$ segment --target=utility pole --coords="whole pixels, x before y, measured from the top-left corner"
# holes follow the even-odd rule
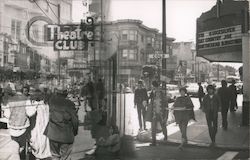
[[[162,65],[161,67],[162,71],[158,73],[161,74],[165,76],[167,76],[167,70],[166,63],[166,59],[164,55],[168,54],[166,52],[166,0],[162,0],[162,52],[163,50],[162,57]],[[164,89],[165,96],[166,94],[166,81],[167,80],[163,81],[162,86],[163,91]],[[161,80],[159,74],[159,81]]]
[[[61,75],[60,71],[61,73],[61,69],[60,56],[60,52],[58,49],[58,82],[60,86],[60,73]],[[58,10],[58,24],[60,24],[60,13],[61,7],[60,9],[60,4],[57,4]]]
[[[220,79],[220,71],[219,73],[220,69],[219,62],[217,65],[217,80],[219,83]]]
[[[167,74],[166,60],[167,59],[163,56],[167,54],[166,51],[166,0],[162,0],[162,49],[163,53],[162,58],[162,75],[164,72],[165,77]],[[160,78],[160,75],[159,76]]]

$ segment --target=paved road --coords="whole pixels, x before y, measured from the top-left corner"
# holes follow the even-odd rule
[[[232,151],[228,151],[216,148],[214,149],[208,148],[188,147],[184,148],[183,150],[179,150],[177,146],[173,146],[173,145],[169,146],[165,145],[161,145],[161,146],[152,147],[150,146],[138,148],[137,154],[137,158],[124,158],[127,160],[157,160],[178,159],[186,159],[184,160],[193,159],[217,159],[224,160],[222,159],[229,160],[234,158],[241,159],[247,159],[249,156],[249,151],[243,152]]]
[[[210,148],[206,148],[190,147],[186,147],[182,150],[178,149],[178,146],[174,145],[161,145],[153,147],[151,146],[144,146],[146,145],[139,147],[136,148],[136,156],[134,157],[120,157],[120,160],[171,160],[175,159],[184,160],[196,160],[194,159],[201,160],[222,160],[243,159],[248,159],[249,157],[249,151],[234,151],[226,150],[215,148],[214,149]],[[92,158],[94,157],[90,158],[81,159],[84,160],[117,160],[119,158],[106,158],[102,157],[98,158]]]

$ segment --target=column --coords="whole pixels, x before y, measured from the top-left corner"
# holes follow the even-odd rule
[[[242,116],[242,125],[244,126],[248,126],[249,124],[249,118],[250,96],[250,63],[250,33],[246,33],[248,34],[244,34],[242,40],[242,55],[243,61],[242,59],[243,65],[243,99]]]

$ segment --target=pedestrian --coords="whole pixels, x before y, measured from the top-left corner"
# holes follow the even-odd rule
[[[168,106],[166,95],[165,95],[163,90],[159,87],[159,83],[157,81],[153,81],[152,84],[153,88],[151,92],[149,97],[150,101],[150,106],[152,107],[148,110],[152,113],[151,116],[151,120],[152,138],[152,146],[156,146],[156,139],[157,125],[159,122],[164,135],[164,140],[167,140],[167,131],[166,124],[168,117],[168,110],[165,109],[169,107]]]
[[[45,97],[41,90],[37,89],[36,89],[34,93],[31,96],[30,101],[27,101],[26,105],[30,107],[33,107],[37,108],[36,111],[36,115],[30,118],[31,125],[30,126],[30,137],[29,144],[32,148],[31,152],[32,154],[37,160],[44,159],[51,157],[49,138],[43,134],[45,130],[49,120],[49,108],[48,104],[45,103]]]
[[[139,131],[146,130],[145,118],[146,114],[146,107],[148,100],[147,90],[143,87],[143,83],[142,80],[139,80],[138,83],[138,88],[136,88],[134,95],[134,107],[137,108],[138,118],[140,128]],[[142,126],[142,121],[143,123],[143,129]],[[143,122],[142,120],[143,117]]]
[[[91,112],[92,111],[96,110],[96,106],[94,101],[95,97],[94,93],[95,94],[94,84],[91,79],[90,77],[87,83],[85,89],[86,87],[86,98],[88,102],[88,106],[91,108]]]
[[[201,82],[198,82],[199,89],[198,90],[198,96],[200,104],[200,110],[202,107],[202,102],[205,94],[203,89],[203,85],[202,87]]]
[[[50,141],[50,148],[52,156],[52,159],[58,159],[63,160],[70,159],[70,153],[72,152],[73,146],[74,138],[77,134],[78,130],[78,117],[76,112],[74,103],[67,99],[66,100],[67,94],[66,90],[61,89],[57,89],[57,94],[52,96],[49,101],[49,122],[47,127],[44,133],[49,139]]]
[[[96,86],[96,91],[97,95],[98,105],[99,109],[102,107],[104,98],[105,96],[105,87],[103,82],[101,78],[100,78],[97,83]]]
[[[235,112],[238,107],[237,104],[237,90],[235,85],[235,81],[233,78],[232,83],[229,87],[230,97],[230,112]]]
[[[98,138],[96,144],[97,146],[95,151],[96,159],[112,159],[119,158],[119,154],[121,147],[121,139],[119,133],[118,127],[114,125],[110,125],[112,126],[106,126],[107,130],[103,132],[109,132],[104,134],[106,135],[102,137],[102,136]]]
[[[21,89],[13,91],[11,88],[7,87],[4,92],[3,105],[4,115],[8,120],[8,124],[7,124],[9,131],[12,140],[16,141],[19,145],[21,158],[22,157],[26,156],[25,155],[26,142],[29,141],[30,135],[31,118],[35,115],[36,111],[36,107],[34,106],[26,106],[27,102],[28,100],[29,102],[29,97],[28,97],[21,93]]]
[[[202,111],[205,113],[208,127],[210,137],[212,142],[210,146],[213,147],[215,146],[216,135],[218,126],[218,114],[221,103],[220,105],[220,98],[215,93],[215,87],[212,85],[208,85],[207,88],[207,93],[209,94],[205,95],[205,96],[203,100]]]
[[[29,100],[30,96],[30,87],[28,86],[24,86],[22,89],[22,94],[28,98]]]
[[[227,130],[228,127],[227,116],[229,108],[230,98],[230,91],[228,87],[227,86],[227,82],[224,80],[222,80],[221,83],[222,87],[218,89],[218,95],[220,99],[221,103],[221,107],[222,123],[222,128],[225,130]]]
[[[2,106],[1,108],[2,104],[3,96],[4,96],[2,87],[0,85],[0,118],[2,118]]]
[[[174,111],[174,113],[176,124],[178,124],[181,132],[182,140],[181,145],[180,143],[179,147],[181,150],[183,146],[187,144],[187,127],[188,123],[191,119],[195,120],[194,110],[193,112],[193,110],[194,106],[191,99],[187,94],[187,89],[184,87],[183,87],[179,89],[180,95],[180,97],[177,97],[177,98],[173,105]]]

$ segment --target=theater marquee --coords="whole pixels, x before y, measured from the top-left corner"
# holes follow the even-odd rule
[[[196,46],[197,56],[202,57],[212,62],[242,62],[242,35],[248,32],[249,28],[249,13],[248,11],[249,5],[248,1],[225,1],[218,3],[208,11],[203,13],[197,20],[196,29]]]
[[[197,46],[198,50],[204,50],[214,48],[226,47],[227,46],[241,45],[242,41],[242,29],[241,25],[235,25],[237,26],[233,26],[224,28],[219,28],[219,29],[202,32],[198,34],[197,42]]]
[[[64,51],[75,50],[87,50],[88,48],[88,42],[94,40],[94,26],[93,21],[88,19],[88,23],[74,24],[58,25],[54,24],[52,25],[47,25],[47,40],[49,41],[53,41],[54,43],[54,50],[60,50]]]

